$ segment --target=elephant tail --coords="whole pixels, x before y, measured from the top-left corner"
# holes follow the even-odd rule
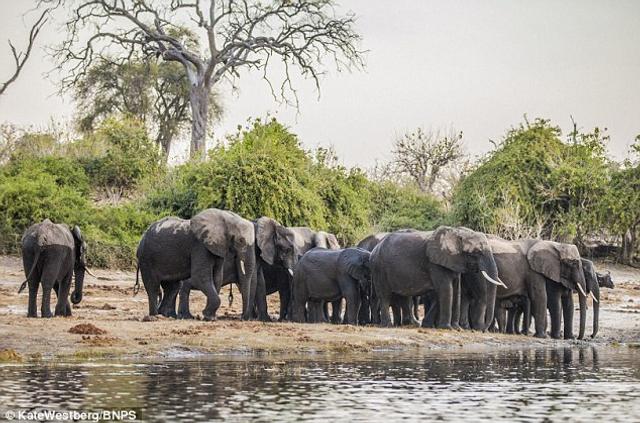
[[[136,271],[136,280],[133,289],[133,296],[136,296],[140,289],[140,285],[139,278],[140,266],[138,261]]]
[[[32,265],[27,276],[26,275],[26,279],[20,286],[18,293],[19,294],[24,290],[28,282],[31,278],[37,266],[39,260],[40,254],[40,249],[36,250],[36,254]]]
[[[233,295],[233,283],[232,283],[230,284],[229,285],[230,289],[229,293],[228,298],[229,307],[231,307],[233,303],[234,296]]]

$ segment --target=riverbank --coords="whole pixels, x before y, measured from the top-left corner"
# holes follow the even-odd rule
[[[463,331],[445,331],[416,328],[386,328],[323,324],[319,325],[283,323],[242,322],[238,320],[241,304],[239,292],[234,288],[235,302],[229,306],[227,299],[229,287],[225,287],[221,295],[223,302],[215,322],[189,321],[161,318],[147,322],[147,299],[143,289],[137,296],[132,296],[135,273],[95,269],[98,280],[87,275],[83,302],[73,309],[73,316],[69,318],[37,319],[26,318],[27,294],[18,295],[17,290],[24,277],[20,257],[1,256],[0,262],[0,349],[7,360],[52,359],[84,359],[118,357],[145,358],[170,358],[215,353],[342,353],[356,351],[398,350],[415,351],[446,349],[465,351],[480,351],[505,347],[529,347],[596,344],[640,344],[640,269],[598,262],[598,271],[610,270],[616,286],[614,290],[602,289],[600,332],[595,340],[577,341],[560,341],[521,336]],[[192,295],[192,311],[203,310],[205,297],[195,291]],[[269,297],[269,309],[273,315],[278,309],[277,294]],[[587,334],[591,333],[591,306],[589,310]]]

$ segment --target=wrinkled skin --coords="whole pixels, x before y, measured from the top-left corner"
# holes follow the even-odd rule
[[[513,297],[522,296],[528,297],[531,303],[531,312],[535,320],[535,337],[546,338],[547,308],[551,316],[551,337],[562,338],[561,329],[562,321],[572,322],[573,314],[573,303],[572,292],[576,289],[578,284],[585,289],[585,281],[577,248],[573,245],[533,239],[529,240],[508,241],[490,235],[489,240],[501,279],[508,287],[497,287],[493,304],[497,301]],[[572,324],[564,324],[564,337],[568,339],[573,338]],[[586,314],[586,298],[579,294],[581,315]],[[480,275],[469,274],[462,277],[480,279]],[[485,322],[487,328],[494,321],[487,318]],[[488,293],[490,299],[494,294]],[[468,312],[472,313],[473,306]]]
[[[361,292],[369,291],[371,275],[369,259],[371,254],[367,251],[359,248],[349,248],[341,250],[331,250],[316,248],[309,251],[300,259],[293,276],[292,319],[296,322],[305,322],[305,306],[308,302],[329,301],[334,302],[344,298],[346,302],[346,310],[344,322],[348,324],[357,324],[357,317],[360,306]],[[310,307],[308,321],[314,323],[320,322],[317,307]]]
[[[65,225],[52,223],[48,218],[41,223],[35,224],[28,228],[22,238],[22,252],[25,275],[29,290],[28,317],[37,317],[37,294],[40,284],[43,290],[41,309],[41,317],[52,317],[50,306],[50,298],[52,289],[57,293],[57,301],[54,312],[56,316],[71,316],[71,306],[69,302],[69,294],[73,276],[75,275],[75,288],[70,300],[76,305],[82,300],[83,290],[83,284],[86,268],[86,244],[83,239],[80,230],[77,226],[72,229]]]
[[[138,265],[149,300],[149,315],[162,314],[168,316],[175,316],[175,300],[178,290],[183,289],[186,294],[181,298],[178,317],[191,318],[188,308],[188,292],[191,288],[201,290],[208,299],[202,314],[205,320],[213,320],[220,305],[219,290],[223,283],[224,271],[241,276],[234,279],[239,283],[243,305],[242,319],[251,319],[253,300],[255,293],[255,234],[253,224],[232,212],[215,209],[206,209],[189,220],[172,217],[164,218],[150,225],[141,240],[137,251]],[[157,305],[161,285],[164,291],[160,306]]]
[[[278,291],[280,299],[280,308],[279,321],[289,320],[290,304],[292,280],[292,275],[286,270],[281,267],[275,266],[266,266],[262,268],[265,285],[265,291],[267,296]],[[335,235],[321,231],[317,232],[307,227],[287,227],[288,232],[293,233],[296,261],[300,259],[305,253],[314,248],[322,248],[335,250],[341,248]],[[340,312],[338,305],[341,301],[337,301],[333,304],[335,312],[334,315],[339,316]],[[322,308],[325,302],[319,302],[313,305]],[[315,310],[319,314],[321,311]]]
[[[454,289],[458,283],[460,273],[485,271],[492,279],[497,279],[498,275],[496,266],[492,253],[485,235],[465,228],[453,228],[443,226],[432,232],[411,231],[407,232],[395,232],[385,237],[374,250],[371,257],[373,282],[380,304],[382,326],[390,326],[391,320],[388,312],[393,294],[408,297],[423,295],[430,291],[434,291],[438,301],[438,314],[436,328],[452,329],[452,317],[457,321],[456,313],[459,313],[459,301],[454,299]]]

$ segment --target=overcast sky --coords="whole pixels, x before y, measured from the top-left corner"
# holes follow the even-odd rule
[[[333,145],[345,164],[369,167],[378,159],[387,160],[393,138],[418,126],[438,128],[453,126],[463,132],[467,150],[474,155],[491,149],[490,139],[499,141],[508,128],[522,122],[523,116],[548,118],[566,130],[570,129],[572,115],[584,131],[596,126],[608,127],[611,138],[609,149],[613,157],[624,157],[635,136],[640,133],[640,1],[537,0],[465,1],[439,0],[341,0],[340,4],[359,16],[357,28],[364,38],[363,47],[368,50],[366,71],[352,74],[331,72],[323,79],[319,101],[312,83],[300,83],[300,111],[276,104],[259,76],[243,75],[239,82],[240,94],[233,94],[227,86],[221,90],[226,112],[224,119],[215,129],[218,137],[244,123],[249,116],[274,115],[298,134],[306,147]],[[54,65],[38,47],[20,78],[0,100],[0,121],[43,126],[48,122],[70,120],[74,114],[73,103],[55,93],[55,82],[45,78],[43,73]],[[25,29],[37,16],[21,17],[32,1],[0,1],[0,80],[10,73],[11,57],[4,39],[11,38],[18,45],[23,45],[26,36]],[[39,47],[61,40],[59,28],[48,26],[38,41]]]

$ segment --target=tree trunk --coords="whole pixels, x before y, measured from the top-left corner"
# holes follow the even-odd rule
[[[206,147],[206,137],[208,121],[209,93],[209,87],[204,82],[200,82],[196,85],[192,85],[190,92],[190,100],[192,119],[192,133],[190,149],[190,158],[203,157]]]

